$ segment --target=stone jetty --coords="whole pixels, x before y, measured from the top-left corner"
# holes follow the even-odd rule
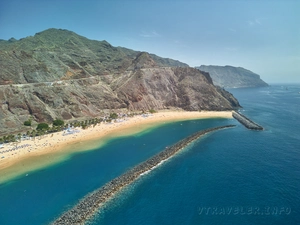
[[[263,130],[263,127],[254,122],[242,114],[238,112],[233,112],[232,115],[234,118],[247,128],[249,129],[256,130]]]
[[[156,166],[161,162],[170,158],[180,150],[185,147],[193,141],[206,134],[210,132],[218,130],[233,127],[236,125],[225,125],[227,126],[222,126],[208,129],[197,132],[169,147],[147,160],[140,164],[132,168],[132,169],[107,183],[105,185],[84,197],[80,202],[71,209],[63,214],[52,223],[54,225],[79,224],[84,224],[84,222],[91,218],[98,209],[104,203],[125,186],[132,183],[134,181],[139,178],[140,175],[150,170]]]

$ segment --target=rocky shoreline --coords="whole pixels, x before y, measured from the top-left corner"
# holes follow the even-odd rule
[[[197,132],[169,147],[164,150],[151,158],[140,164],[136,166],[127,172],[116,178],[107,183],[99,189],[93,192],[87,196],[71,209],[63,214],[52,223],[53,225],[64,224],[83,224],[87,220],[97,211],[99,207],[115,194],[117,192],[125,186],[131,183],[137,179],[142,174],[152,169],[164,160],[168,159],[179,151],[193,141],[197,139],[201,136],[213,131],[233,127],[236,125],[227,125],[208,129]]]
[[[232,115],[234,118],[247,128],[249,129],[256,130],[263,130],[263,127],[252,121],[248,118],[242,114],[238,112],[233,112]]]

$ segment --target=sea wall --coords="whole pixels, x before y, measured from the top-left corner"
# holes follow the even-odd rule
[[[212,128],[197,132],[169,147],[149,159],[138,165],[133,168],[127,172],[116,178],[107,183],[84,198],[78,204],[58,218],[51,224],[55,225],[62,224],[60,225],[71,224],[82,224],[94,214],[98,209],[98,208],[123,187],[131,183],[137,179],[140,175],[150,170],[156,166],[161,162],[171,157],[180,150],[201,136],[213,131],[233,127],[236,125],[227,125],[223,126]]]
[[[263,130],[263,127],[254,122],[242,114],[238,112],[233,112],[232,115],[234,118],[247,128],[249,129],[258,130]]]

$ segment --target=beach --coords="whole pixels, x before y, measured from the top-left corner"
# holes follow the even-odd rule
[[[0,149],[0,183],[4,181],[36,169],[42,168],[66,159],[69,155],[75,152],[93,149],[100,146],[105,143],[105,141],[111,138],[130,135],[140,132],[154,126],[164,123],[176,121],[211,118],[232,118],[232,111],[203,111],[199,112],[195,111],[191,112],[183,111],[160,111],[153,114],[138,115],[133,117],[129,117],[114,123],[103,123],[99,124],[94,127],[92,126],[86,129],[74,128],[73,133],[69,134],[64,131],[49,134],[29,140],[24,140],[20,142],[5,144],[3,148]],[[98,142],[92,142],[96,140]]]
[[[157,224],[218,224],[224,217],[229,224],[258,224],[300,224],[299,191],[300,181],[299,176],[300,140],[298,129],[300,125],[299,110],[299,85],[290,86],[288,90],[279,85],[262,88],[232,89],[233,95],[237,96],[244,108],[238,111],[265,128],[260,132],[247,129],[233,118],[183,119],[174,122],[164,120],[160,122],[112,132],[107,135],[87,141],[78,141],[52,153],[32,155],[1,170],[0,179],[15,170],[18,175],[6,181],[0,183],[0,224],[28,224],[32,225],[49,224],[74,207],[83,199],[134,168],[193,134],[210,128],[232,124],[237,126],[233,129],[228,129],[212,133],[204,136],[185,147],[163,163],[141,172],[140,177],[116,193],[93,214],[88,223],[105,225],[118,224],[146,225]],[[159,115],[155,114],[145,118],[140,115],[127,120],[147,121]],[[117,124],[101,124],[92,129],[97,129],[105,126],[109,127]],[[66,137],[54,133],[53,137]],[[117,137],[118,133],[128,136]],[[220,207],[214,211],[211,207]],[[103,141],[104,145],[98,147]],[[237,213],[232,213],[235,208]]]

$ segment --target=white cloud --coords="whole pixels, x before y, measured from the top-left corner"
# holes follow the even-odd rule
[[[248,25],[251,26],[258,25],[262,25],[261,21],[258,19],[254,19],[256,20],[251,20],[247,21]]]
[[[138,35],[145,38],[150,38],[161,37],[161,35],[154,30],[155,31],[147,32],[143,31]]]
[[[252,21],[248,21],[248,25],[251,26],[255,25],[254,24],[254,22]]]
[[[182,47],[186,48],[189,46],[187,45],[183,42],[179,40],[173,40],[173,43],[178,47]]]

